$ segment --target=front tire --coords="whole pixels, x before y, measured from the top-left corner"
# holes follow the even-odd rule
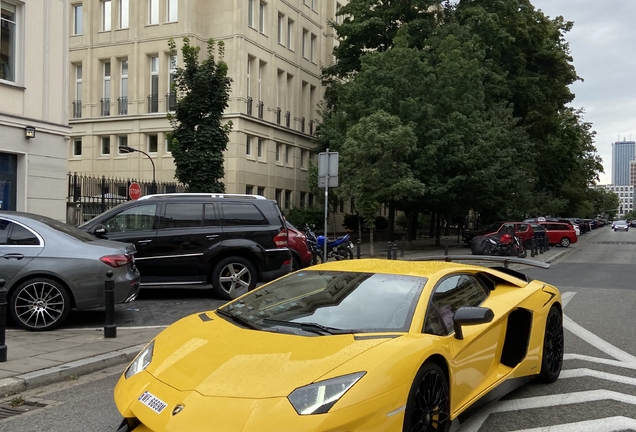
[[[257,275],[256,270],[252,263],[245,258],[237,256],[228,257],[220,261],[214,268],[212,275],[212,284],[216,295],[221,298],[227,300],[231,300],[236,298],[255,288],[257,280]]]
[[[552,306],[546,320],[546,328],[544,338],[543,351],[541,363],[541,370],[538,378],[540,382],[549,383],[555,382],[560,374],[562,366],[564,351],[564,335],[562,323],[562,315],[556,306]]]
[[[448,379],[440,367],[432,362],[426,362],[417,373],[408,397],[405,414],[403,432],[429,432],[433,431],[448,432],[450,428],[450,403]]]
[[[565,237],[561,239],[560,243],[561,247],[568,247],[570,244],[571,243],[569,238]]]
[[[11,316],[16,324],[23,329],[34,331],[43,331],[52,330],[60,326],[67,317],[71,308],[71,300],[67,290],[62,284],[54,280],[46,278],[35,278],[24,282],[16,288],[11,295],[9,304]]]

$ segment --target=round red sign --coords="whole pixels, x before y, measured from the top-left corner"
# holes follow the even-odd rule
[[[140,198],[141,196],[141,188],[139,184],[135,182],[134,182],[129,185],[129,196],[132,200],[136,200]]]

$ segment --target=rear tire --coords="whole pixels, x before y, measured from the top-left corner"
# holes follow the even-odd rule
[[[232,300],[242,295],[255,288],[257,280],[257,275],[256,270],[252,263],[245,258],[237,256],[225,258],[216,264],[212,273],[212,284],[216,295],[221,298],[227,300]]]
[[[543,351],[541,363],[541,370],[538,377],[539,381],[546,383],[551,383],[557,380],[561,370],[562,366],[564,350],[564,335],[562,323],[562,315],[556,306],[552,306],[546,320],[546,326],[544,338]]]
[[[407,400],[403,428],[403,432],[437,431],[448,432],[450,428],[450,406],[449,387],[447,377],[439,366],[432,362],[426,362],[420,369],[415,378]]]
[[[62,284],[54,280],[46,278],[35,278],[26,281],[19,285],[12,293],[9,302],[10,313],[16,325],[24,329],[34,331],[48,331],[59,327],[68,316],[71,308],[71,300],[67,290]]]
[[[560,243],[561,247],[568,247],[570,244],[570,239],[566,237],[565,237],[561,239]]]

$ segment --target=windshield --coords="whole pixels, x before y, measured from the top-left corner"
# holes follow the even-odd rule
[[[366,332],[405,332],[409,329],[415,308],[427,279],[423,277],[353,272],[323,271],[300,271],[279,279],[259,290],[254,291],[237,301],[220,308],[222,312],[249,322],[251,326],[266,329],[275,325],[278,331],[285,327],[285,323],[308,323],[315,324],[334,331],[349,330],[359,333]]]
[[[489,233],[498,231],[502,224],[501,223],[497,223],[489,226],[488,228],[484,229],[484,232]]]

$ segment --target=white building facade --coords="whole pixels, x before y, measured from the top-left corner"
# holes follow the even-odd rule
[[[619,198],[619,207],[617,210],[617,214],[619,218],[626,214],[634,210],[634,186],[630,185],[599,185],[603,188],[608,191],[616,193]]]
[[[0,0],[0,208],[7,210],[25,211],[46,215],[59,220],[65,220],[65,203],[67,191],[66,175],[68,168],[68,143],[70,132],[67,107],[68,57],[68,0]]]

